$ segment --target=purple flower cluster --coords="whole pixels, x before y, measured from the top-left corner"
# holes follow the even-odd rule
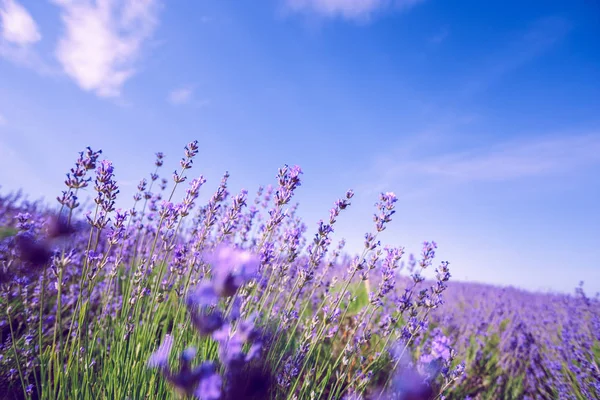
[[[148,362],[149,367],[158,368],[162,374],[179,392],[203,400],[214,400],[229,396],[233,393],[239,392],[240,380],[244,380],[243,371],[245,366],[260,355],[262,349],[261,334],[255,327],[253,316],[245,319],[240,318],[239,305],[231,304],[234,309],[227,313],[218,309],[219,301],[235,296],[240,287],[254,277],[258,267],[258,257],[246,251],[222,245],[204,257],[211,267],[212,279],[208,282],[203,282],[188,295],[187,304],[192,324],[200,336],[208,336],[219,345],[219,357],[218,364],[226,371],[223,378],[217,370],[215,362],[207,361],[192,369],[191,364],[196,354],[196,348],[187,348],[180,355],[180,367],[178,371],[171,370],[168,363],[168,358],[173,345],[172,335],[167,335],[158,349],[153,353]],[[246,344],[249,348],[245,353],[244,348]]]

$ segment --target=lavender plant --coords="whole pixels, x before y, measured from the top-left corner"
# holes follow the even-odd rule
[[[433,271],[434,280],[425,280],[425,271],[434,268],[436,243],[425,241],[419,260],[410,255],[406,262],[404,248],[381,244],[382,234],[396,212],[396,195],[383,192],[376,203],[372,230],[365,233],[362,252],[354,257],[344,252],[345,240],[332,243],[337,221],[351,204],[354,192],[346,192],[317,225],[311,240],[310,228],[297,216],[298,204],[291,203],[301,184],[302,169],[285,165],[278,170],[274,184],[259,188],[253,200],[245,189],[236,194],[229,193],[227,172],[205,206],[196,204],[208,181],[201,175],[190,175],[199,147],[195,140],[189,143],[170,181],[160,175],[166,156],[157,152],[153,172],[140,181],[130,209],[117,209],[118,168],[89,147],[81,153],[67,176],[57,209],[26,200],[21,193],[0,196],[0,379],[0,391],[12,399],[177,399],[329,399],[588,398],[599,397],[600,309],[598,298],[588,298],[580,287],[575,296],[544,295],[465,284],[450,284],[449,264],[441,261]],[[78,198],[89,188],[95,193],[91,209],[83,211]]]

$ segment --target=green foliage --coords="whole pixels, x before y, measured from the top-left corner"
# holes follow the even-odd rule
[[[16,235],[18,231],[16,228],[10,227],[0,227],[0,240],[4,239],[8,237]]]
[[[369,292],[366,285],[367,285],[365,281],[361,281],[357,282],[354,282],[349,285],[347,291],[351,293],[351,298],[349,304],[346,301],[342,302],[343,308],[347,307],[346,316],[351,317],[357,315],[365,307],[369,304]],[[334,294],[338,294],[343,288],[343,284],[339,283],[332,288],[331,291]]]

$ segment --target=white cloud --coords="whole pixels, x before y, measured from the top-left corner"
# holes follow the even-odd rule
[[[310,12],[322,15],[328,17],[340,16],[349,19],[360,19],[367,18],[376,11],[390,5],[393,5],[399,8],[408,8],[424,0],[285,0],[288,8],[294,11],[303,12]]]
[[[102,97],[114,97],[119,95],[124,83],[136,73],[136,64],[143,44],[152,34],[157,25],[157,13],[158,3],[154,0],[52,0],[62,9],[61,16],[65,28],[57,44],[56,55],[64,70],[82,89],[93,92]]]
[[[38,26],[33,18],[23,6],[14,0],[0,0],[0,57],[4,58],[17,65],[33,69],[39,73],[46,75],[51,73],[51,69],[43,61],[35,50],[34,45],[42,39]]]
[[[517,140],[464,151],[447,152],[430,156],[417,155],[412,156],[404,149],[378,156],[368,176],[378,176],[376,181],[370,180],[363,189],[387,190],[389,186],[400,186],[412,190],[411,195],[429,194],[441,185],[477,182],[505,182],[542,177],[555,177],[600,164],[600,134],[592,134],[584,135],[578,134],[523,140]]]
[[[600,162],[600,135],[576,135],[571,136],[525,141],[516,141],[494,146],[489,149],[479,149],[475,151],[446,155],[422,164],[418,169],[423,173],[435,176],[463,181],[501,181],[554,174],[569,171],[586,165]]]
[[[200,99],[196,98],[195,94],[195,90],[194,86],[190,85],[177,88],[168,93],[167,100],[170,104],[175,106],[188,105],[195,108],[202,108],[208,106],[211,102],[207,99]]]
[[[0,11],[1,33],[4,40],[19,46],[26,46],[37,42],[42,39],[37,24],[27,10],[20,4],[13,0],[0,0]]]
[[[23,46],[11,45],[7,42],[0,42],[0,57],[4,58],[17,65],[22,67],[29,68],[42,75],[47,76],[60,74],[60,71],[55,66],[47,64],[44,59],[40,57],[39,53],[31,46]]]
[[[171,104],[176,105],[188,104],[191,100],[193,95],[193,89],[190,87],[183,87],[174,90],[170,92],[167,99]]]

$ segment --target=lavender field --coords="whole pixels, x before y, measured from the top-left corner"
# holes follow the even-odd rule
[[[58,205],[29,201],[19,193],[3,193],[0,202],[0,397],[12,399],[423,399],[600,399],[600,297],[584,293],[584,283],[570,295],[532,292],[452,280],[452,264],[436,259],[436,242],[423,242],[421,254],[406,254],[403,247],[387,246],[378,237],[394,219],[397,197],[392,193],[382,193],[374,201],[372,230],[365,232],[362,254],[347,253],[344,241],[332,242],[331,235],[353,201],[352,189],[323,206],[323,218],[317,226],[307,225],[297,216],[298,205],[293,198],[305,178],[299,166],[281,166],[271,181],[254,191],[228,192],[228,172],[219,183],[204,180],[201,161],[192,166],[199,145],[195,141],[186,145],[180,163],[158,152],[150,174],[141,180],[129,209],[114,209],[119,193],[119,167],[88,147],[79,155],[62,188],[57,185]],[[95,201],[87,206],[80,204],[83,193],[92,194]],[[214,193],[205,205],[197,200],[201,192]],[[424,271],[434,271],[435,280],[424,279]]]

